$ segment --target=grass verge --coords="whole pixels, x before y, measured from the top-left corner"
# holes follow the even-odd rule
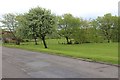
[[[118,43],[92,43],[80,44],[70,45],[62,44],[58,44],[58,40],[59,42],[63,42],[63,40],[52,39],[48,39],[47,41],[48,47],[49,48],[45,49],[42,43],[43,42],[39,42],[39,45],[34,45],[34,42],[25,42],[20,44],[22,45],[7,44],[3,44],[3,46],[14,48],[17,48],[27,50],[33,51],[42,52],[46,53],[59,55],[72,57],[75,58],[79,58],[95,61],[108,63],[113,64],[118,64]]]

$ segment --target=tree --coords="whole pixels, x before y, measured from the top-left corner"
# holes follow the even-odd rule
[[[78,26],[79,28],[80,22],[79,18],[73,17],[72,14],[64,14],[63,16],[59,17],[59,18],[58,22],[59,21],[58,25],[59,29],[58,27],[59,33],[60,35],[66,38],[67,44],[71,44],[70,38],[71,38],[73,31],[73,29],[77,28]]]
[[[75,43],[78,43],[76,44],[81,43],[79,44],[83,43],[87,43],[92,42],[93,37],[92,39],[93,35],[92,34],[92,27],[90,25],[90,21],[88,20],[83,20],[81,17],[80,19],[80,25],[77,27],[79,28],[73,29],[73,36],[72,36],[75,41]]]
[[[3,20],[0,21],[1,23],[2,21],[3,27],[7,27],[10,32],[11,32],[13,36],[16,40],[16,44],[19,45],[20,45],[20,39],[18,38],[17,37],[15,34],[17,26],[16,15],[11,13],[10,13],[3,15]]]
[[[30,9],[28,14],[26,15],[28,15],[27,18],[29,22],[30,25],[28,26],[32,29],[33,33],[33,34],[35,38],[35,40],[38,35],[42,40],[45,48],[47,48],[47,44],[46,43],[45,38],[47,34],[51,34],[53,30],[55,23],[55,17],[51,12],[50,10],[47,10],[43,8],[37,7],[38,8],[34,8]]]
[[[38,32],[38,28],[37,23],[40,22],[36,20],[40,17],[37,15],[36,15],[35,11],[31,11],[35,9],[32,9],[29,11],[30,12],[23,16],[26,17],[27,23],[29,24],[27,24],[30,29],[35,42],[35,45],[39,44],[37,42]]]
[[[111,33],[112,33],[111,38],[112,41],[114,42],[118,42],[119,32],[120,31],[118,31],[120,26],[118,24],[119,21],[118,20],[119,17],[115,16],[114,15],[112,19],[113,21],[113,25]]]
[[[118,16],[118,31],[119,29],[120,30],[120,16]],[[120,36],[119,38],[120,32],[120,31],[119,31],[118,32],[118,42],[120,42]]]
[[[16,20],[18,21],[18,28],[16,30],[16,35],[21,38],[24,39],[32,39],[33,33],[32,35],[32,31],[29,26],[29,21],[27,19],[27,14],[26,13],[24,14],[18,14],[20,15],[16,16]],[[36,45],[36,42],[35,43]]]
[[[101,31],[97,23],[97,21],[98,20],[94,19],[90,21],[91,31],[92,32],[90,32],[92,37],[92,41],[96,43],[101,42],[105,41],[104,40],[104,38],[102,34],[101,35]]]
[[[102,17],[98,17],[97,19],[97,23],[103,34],[107,40],[108,44],[109,43],[112,37],[112,30],[114,26],[113,17],[109,12],[108,14],[106,14]]]
[[[77,44],[81,44],[85,42],[86,40],[85,36],[85,32],[84,29],[82,29],[78,28],[77,30],[77,28],[73,30],[72,38],[74,39],[74,43]]]

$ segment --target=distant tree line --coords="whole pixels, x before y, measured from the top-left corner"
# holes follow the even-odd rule
[[[110,13],[108,13],[101,17],[97,17],[96,19],[85,20],[81,18],[77,17],[75,17],[71,14],[68,13],[61,16],[56,16],[56,15],[51,13],[51,11],[44,8],[38,7],[28,10],[30,11],[29,12],[22,14],[16,14],[10,13],[3,15],[3,19],[0,20],[0,21],[3,25],[2,27],[6,27],[12,34],[13,36],[16,40],[16,44],[19,45],[20,45],[21,40],[26,39],[34,39],[35,45],[39,44],[37,42],[38,38],[40,38],[43,42],[45,48],[47,48],[46,39],[47,38],[65,38],[67,43],[65,44],[73,44],[92,43],[96,43],[109,42],[107,43],[114,42],[118,42],[120,33],[118,32],[119,28],[119,23],[118,19],[120,19],[118,16],[114,16]],[[2,28],[4,29],[6,28]]]

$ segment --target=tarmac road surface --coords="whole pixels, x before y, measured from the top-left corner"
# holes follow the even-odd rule
[[[43,53],[27,51],[25,50],[10,48],[2,47],[2,77],[5,78],[118,78],[118,67],[114,66],[97,63],[92,62],[88,62],[75,59],[64,57],[53,55]]]

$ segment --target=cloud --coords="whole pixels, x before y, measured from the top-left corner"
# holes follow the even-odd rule
[[[59,14],[57,15],[61,15],[65,13],[70,13],[74,15],[75,16],[77,16],[85,18],[95,18],[97,16],[101,16],[107,13],[112,13],[113,15],[117,15],[118,13],[118,1],[120,0],[108,0],[110,1],[106,0],[2,0],[0,4],[0,16],[6,13],[22,13],[26,12],[31,8],[38,6],[49,9],[54,13]]]

